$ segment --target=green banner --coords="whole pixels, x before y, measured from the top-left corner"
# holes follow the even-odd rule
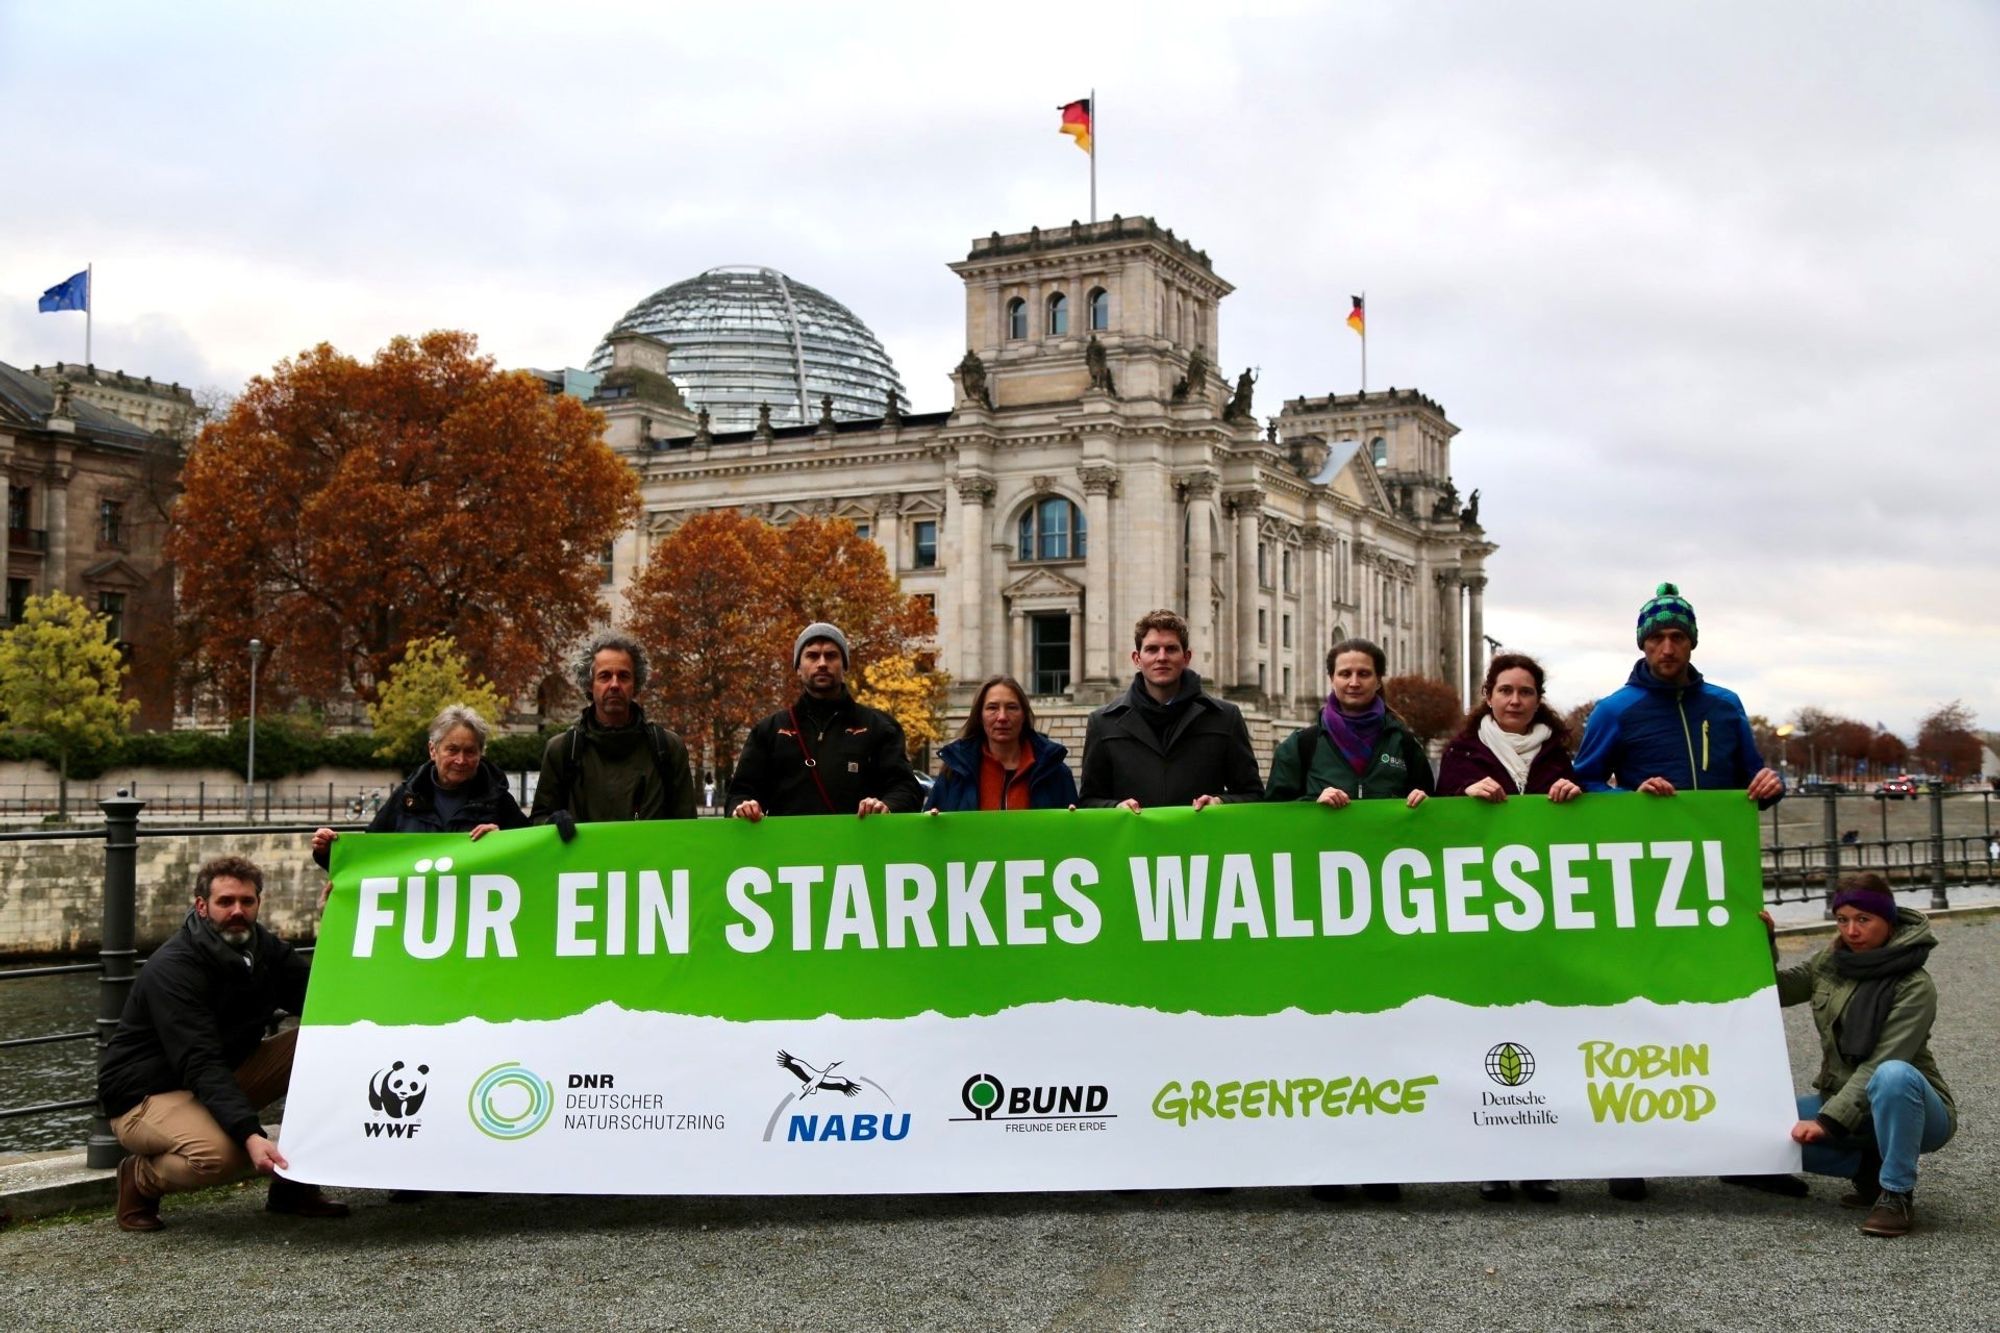
[[[306,1024],[428,1024],[570,1017],[607,1002],[632,1010],[736,1020],[988,1015],[1038,1001],[1086,1001],[1202,1015],[1377,1013],[1427,995],[1474,1005],[1726,1002],[1772,984],[1762,940],[1760,862],[1754,806],[1737,793],[1687,793],[1668,799],[1596,793],[1559,807],[1544,800],[1364,802],[1336,811],[1309,804],[1215,806],[1208,809],[831,817],[584,825],[567,845],[546,827],[484,837],[344,834],[333,846],[334,893],[324,915]]]

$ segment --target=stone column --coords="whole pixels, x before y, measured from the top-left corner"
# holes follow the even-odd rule
[[[984,579],[986,563],[987,506],[996,491],[995,484],[986,477],[974,475],[958,477],[955,484],[959,503],[956,544],[961,567],[958,572],[960,644],[959,680],[976,682],[989,673],[983,650],[983,628],[1001,609],[987,606]]]
[[[6,624],[6,608],[4,598],[9,572],[9,555],[10,539],[0,533],[0,625]],[[10,457],[0,457],[0,484],[4,484],[10,494],[12,481],[11,466],[12,461]]]
[[[900,497],[894,494],[876,497],[873,523],[875,540],[881,548],[891,573],[899,576],[906,566],[902,545],[902,526],[900,518]]]
[[[1072,607],[1069,612],[1070,650],[1070,680],[1069,693],[1074,694],[1080,677],[1081,651],[1083,628],[1083,613],[1080,608]]]
[[[1109,519],[1111,498],[1117,491],[1118,473],[1111,466],[1088,466],[1078,469],[1085,492],[1086,541],[1084,615],[1081,638],[1073,616],[1072,639],[1072,681],[1108,682],[1114,674],[1110,655],[1113,572],[1111,565],[1113,543]]]
[[[1438,658],[1442,677],[1462,691],[1463,677],[1460,647],[1462,618],[1459,614],[1457,570],[1440,570],[1433,574],[1434,588],[1435,618],[1438,628]],[[1472,700],[1464,699],[1465,706],[1470,708]]]
[[[1295,687],[1299,693],[1311,693],[1309,687],[1318,673],[1325,650],[1330,644],[1328,619],[1331,596],[1328,578],[1329,550],[1334,535],[1324,526],[1313,524],[1304,528],[1303,541],[1304,577],[1300,620],[1292,653],[1297,669]]]
[[[1008,613],[1009,625],[1009,660],[1001,669],[1015,676],[1031,693],[1036,686],[1032,678],[1028,632],[1028,617],[1025,613],[1009,609]]]
[[[1467,644],[1468,682],[1467,699],[1477,698],[1483,681],[1485,668],[1483,621],[1483,592],[1487,582],[1483,574],[1466,579],[1469,596]]]
[[[45,522],[48,546],[45,562],[46,575],[44,593],[60,590],[67,593],[66,578],[68,558],[68,488],[73,468],[59,465],[51,469],[45,491]]]
[[[1259,530],[1264,494],[1253,489],[1235,493],[1230,499],[1236,524],[1237,550],[1236,640],[1235,683],[1240,688],[1254,690],[1257,682],[1256,614],[1259,604],[1259,593],[1257,569]]]
[[[1213,528],[1217,479],[1213,473],[1197,472],[1182,479],[1188,542],[1185,614],[1190,624],[1192,641],[1199,653],[1220,657],[1221,648],[1214,618],[1215,591],[1214,587]]]

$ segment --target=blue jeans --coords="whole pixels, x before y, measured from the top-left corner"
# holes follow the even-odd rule
[[[1867,1083],[1867,1098],[1872,1120],[1872,1131],[1882,1163],[1878,1177],[1883,1190],[1905,1193],[1915,1190],[1918,1153],[1938,1151],[1953,1136],[1953,1122],[1940,1096],[1919,1071],[1905,1061],[1881,1061]],[[1853,1178],[1860,1169],[1861,1145],[1855,1135],[1837,1140],[1802,1145],[1803,1168],[1817,1174]],[[1799,1119],[1814,1120],[1824,1102],[1817,1093],[1797,1097]]]

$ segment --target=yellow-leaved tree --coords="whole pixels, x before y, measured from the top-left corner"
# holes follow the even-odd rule
[[[421,753],[431,722],[444,707],[457,703],[471,708],[492,724],[503,720],[507,702],[488,678],[474,675],[451,636],[438,636],[411,641],[402,657],[392,667],[367,712],[379,744],[374,753],[383,759],[409,759]]]
[[[0,636],[0,708],[15,729],[44,736],[57,754],[59,778],[58,818],[67,818],[67,783],[71,760],[116,745],[139,704],[121,697],[122,680],[127,668],[118,649],[107,636],[107,620],[78,599],[57,591],[26,599],[20,621]]]
[[[914,760],[928,747],[944,739],[943,710],[950,681],[949,674],[938,670],[921,670],[913,655],[897,654],[862,666],[860,687],[852,691],[857,702],[890,714],[902,727],[909,757]]]

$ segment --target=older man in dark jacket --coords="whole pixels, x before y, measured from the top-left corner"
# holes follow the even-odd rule
[[[1138,671],[1128,693],[1095,711],[1088,720],[1079,804],[1086,807],[1118,806],[1135,811],[1150,806],[1192,805],[1197,810],[1216,803],[1259,801],[1264,788],[1246,726],[1236,706],[1204,692],[1191,664],[1186,620],[1171,610],[1155,610],[1137,622],[1132,660]]]
[[[155,952],[141,971],[100,1061],[99,1097],[116,1138],[131,1153],[118,1168],[118,1224],[128,1231],[158,1231],[160,1196],[221,1183],[251,1168],[268,1175],[289,1165],[260,1122],[259,1108],[283,1095],[289,1083],[297,1030],[266,1040],[264,1034],[279,1009],[297,1014],[303,1007],[309,964],[293,948],[257,923],[263,885],[262,871],[244,857],[224,856],[207,861],[198,872],[194,905],[179,931]],[[346,1216],[347,1206],[323,1198],[316,1187],[273,1177],[267,1203],[268,1210],[317,1217]]]

